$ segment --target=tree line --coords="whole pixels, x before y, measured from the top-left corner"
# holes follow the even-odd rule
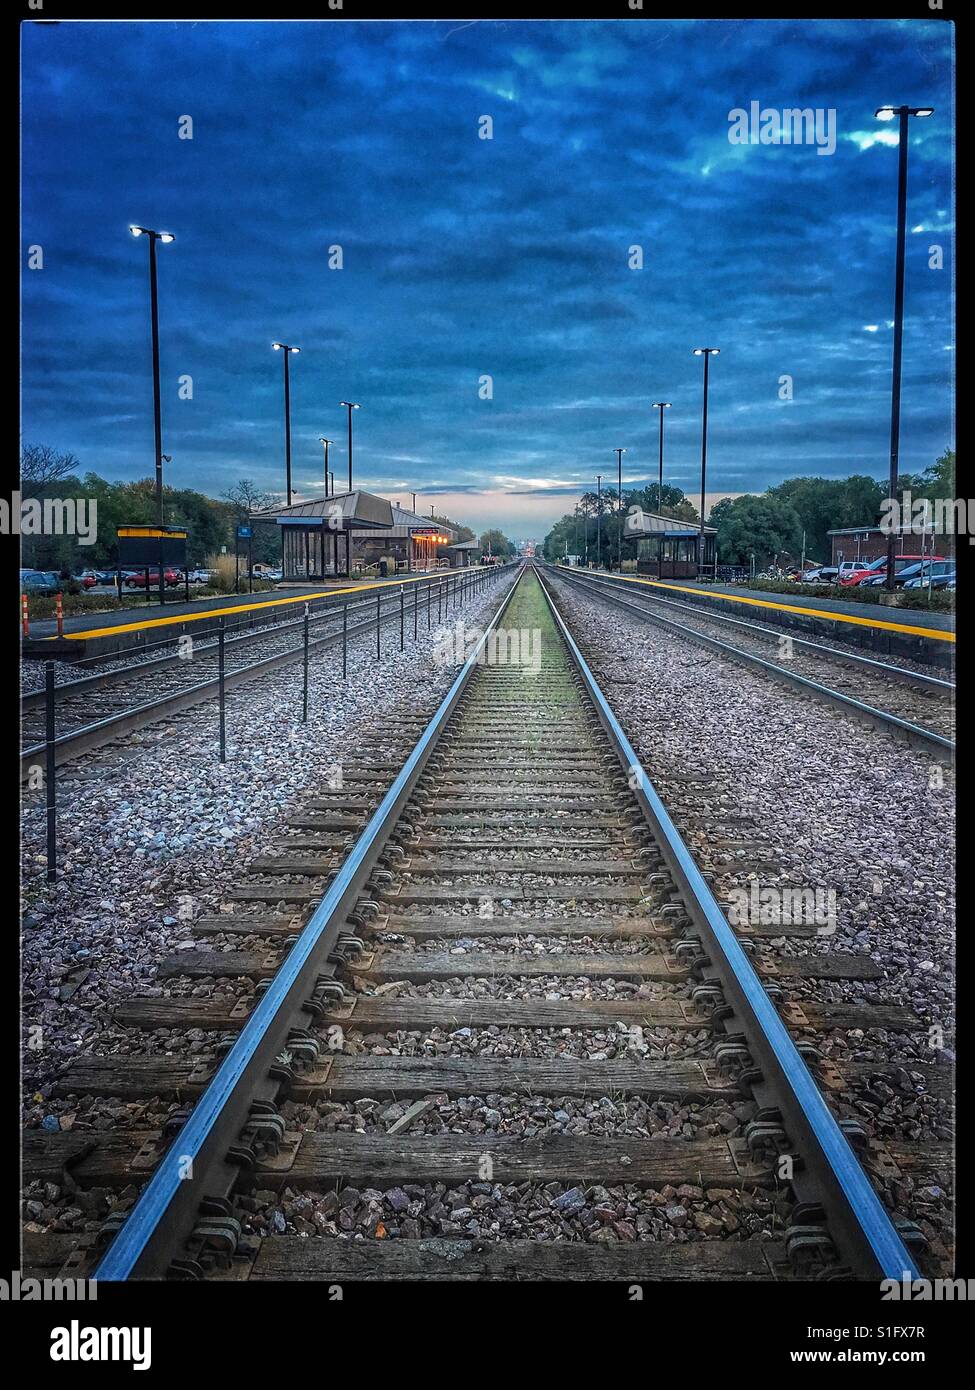
[[[878,525],[888,485],[864,474],[838,479],[805,476],[788,479],[760,493],[722,499],[712,508],[707,523],[717,531],[718,563],[748,566],[754,556],[757,568],[797,563],[804,553],[807,561],[829,562],[830,552],[829,530]],[[584,536],[588,534],[589,559],[596,558],[598,532],[601,559],[615,558],[620,530],[630,506],[699,525],[699,513],[693,502],[678,488],[664,486],[660,502],[656,485],[623,493],[622,516],[617,513],[615,489],[585,493],[579,503],[586,517],[565,514],[550,531],[544,542],[545,558],[556,561],[566,553],[584,554]],[[898,482],[900,492],[910,491],[914,499],[954,497],[955,452],[947,448],[930,468],[915,474],[900,474]],[[623,530],[623,557],[632,558],[635,546]]]
[[[124,525],[152,525],[157,519],[154,479],[112,482],[91,471],[83,473],[76,455],[46,446],[28,444],[21,451],[20,496],[41,500],[54,497],[97,503],[97,538],[93,544],[81,546],[73,535],[23,535],[21,555],[25,567],[71,573],[84,569],[111,569],[117,564],[117,527]],[[248,479],[242,479],[216,499],[192,488],[163,487],[163,508],[165,525],[187,529],[187,564],[200,567],[224,549],[233,553],[236,526],[251,521],[254,514],[272,507],[278,499]],[[277,563],[280,559],[280,539],[278,526],[258,523],[252,526],[252,555],[255,563]],[[515,553],[515,545],[498,530],[487,531],[480,537],[481,552],[507,556]],[[460,541],[475,539],[475,531],[450,521],[446,516],[431,516],[433,524],[454,528]]]

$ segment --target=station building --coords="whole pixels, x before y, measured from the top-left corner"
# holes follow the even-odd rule
[[[424,518],[391,502],[392,522],[389,528],[381,527],[357,531],[353,541],[353,560],[364,566],[376,565],[384,558],[399,569],[408,572],[420,572],[440,567],[452,561],[450,551],[458,536],[456,528],[430,518]]]
[[[831,544],[831,564],[837,566],[844,561],[857,560],[868,562],[887,554],[888,534],[878,526],[866,526],[855,528],[838,528],[826,532]],[[895,533],[895,555],[920,555],[944,557],[954,554],[954,537],[952,533],[939,533],[928,530],[925,535],[906,526]]]

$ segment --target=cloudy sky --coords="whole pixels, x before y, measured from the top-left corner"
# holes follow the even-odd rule
[[[127,234],[130,221],[176,233],[176,243],[159,248],[163,437],[170,481],[218,495],[242,476],[276,491],[284,482],[280,338],[303,349],[291,362],[295,486],[300,496],[321,491],[321,434],[333,437],[337,478],[346,467],[343,398],[356,400],[356,483],[476,525],[498,524],[515,536],[540,536],[625,446],[625,482],[656,477],[657,435],[651,400],[669,399],[666,479],[693,494],[699,484],[702,363],[691,348],[713,343],[708,451],[710,495],[755,491],[794,474],[887,473],[897,134],[872,116],[882,103],[933,104],[936,117],[911,123],[902,470],[922,469],[952,440],[952,31],[944,22],[634,22],[26,24],[23,29],[24,248],[42,247],[43,268],[23,270],[23,438],[76,452],[82,466],[113,478],[148,477],[153,467],[146,243]],[[836,152],[821,155],[815,145],[730,144],[729,111],[766,107],[834,110]],[[793,400],[780,399],[780,377],[792,377]],[[943,247],[943,269],[929,268],[932,246]],[[183,376],[192,377],[192,400],[178,397]],[[328,267],[333,246],[342,247],[342,269]],[[178,138],[189,115],[193,139]]]

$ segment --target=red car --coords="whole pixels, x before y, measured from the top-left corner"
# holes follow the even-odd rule
[[[125,588],[133,588],[146,587],[147,572],[143,569],[129,573],[124,579]],[[164,581],[167,586],[174,585],[182,582],[182,574],[173,568],[167,567],[164,572]],[[158,568],[148,570],[149,587],[158,586],[160,576]]]
[[[861,584],[885,575],[887,559],[886,555],[882,555],[873,560],[866,569],[859,570],[843,576],[839,580],[840,586],[852,586]],[[918,555],[902,555],[898,554],[895,558],[895,574],[907,566],[920,561],[922,557]]]

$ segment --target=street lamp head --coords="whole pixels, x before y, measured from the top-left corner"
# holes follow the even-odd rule
[[[693,349],[693,355],[717,355],[720,353],[720,349],[712,347],[704,347],[700,348]]]
[[[934,115],[934,107],[924,107],[912,108],[906,105],[897,107],[886,105],[875,109],[875,117],[880,120],[889,121],[893,120],[895,116],[906,114],[910,116],[925,118]]]
[[[340,401],[340,405],[345,406],[351,409],[356,409],[361,408],[359,404],[344,400]]]
[[[296,354],[300,353],[300,347],[293,346],[288,349],[292,353]]]
[[[284,346],[280,343],[275,341],[271,345],[273,350],[279,350]]]
[[[134,224],[130,224],[129,230],[133,237],[137,238],[142,235],[147,235],[162,242],[167,243],[175,241],[175,235],[168,232],[156,232],[152,229],[147,228]]]
[[[651,407],[662,408],[670,408],[672,403],[664,401],[655,401],[651,403]]]

